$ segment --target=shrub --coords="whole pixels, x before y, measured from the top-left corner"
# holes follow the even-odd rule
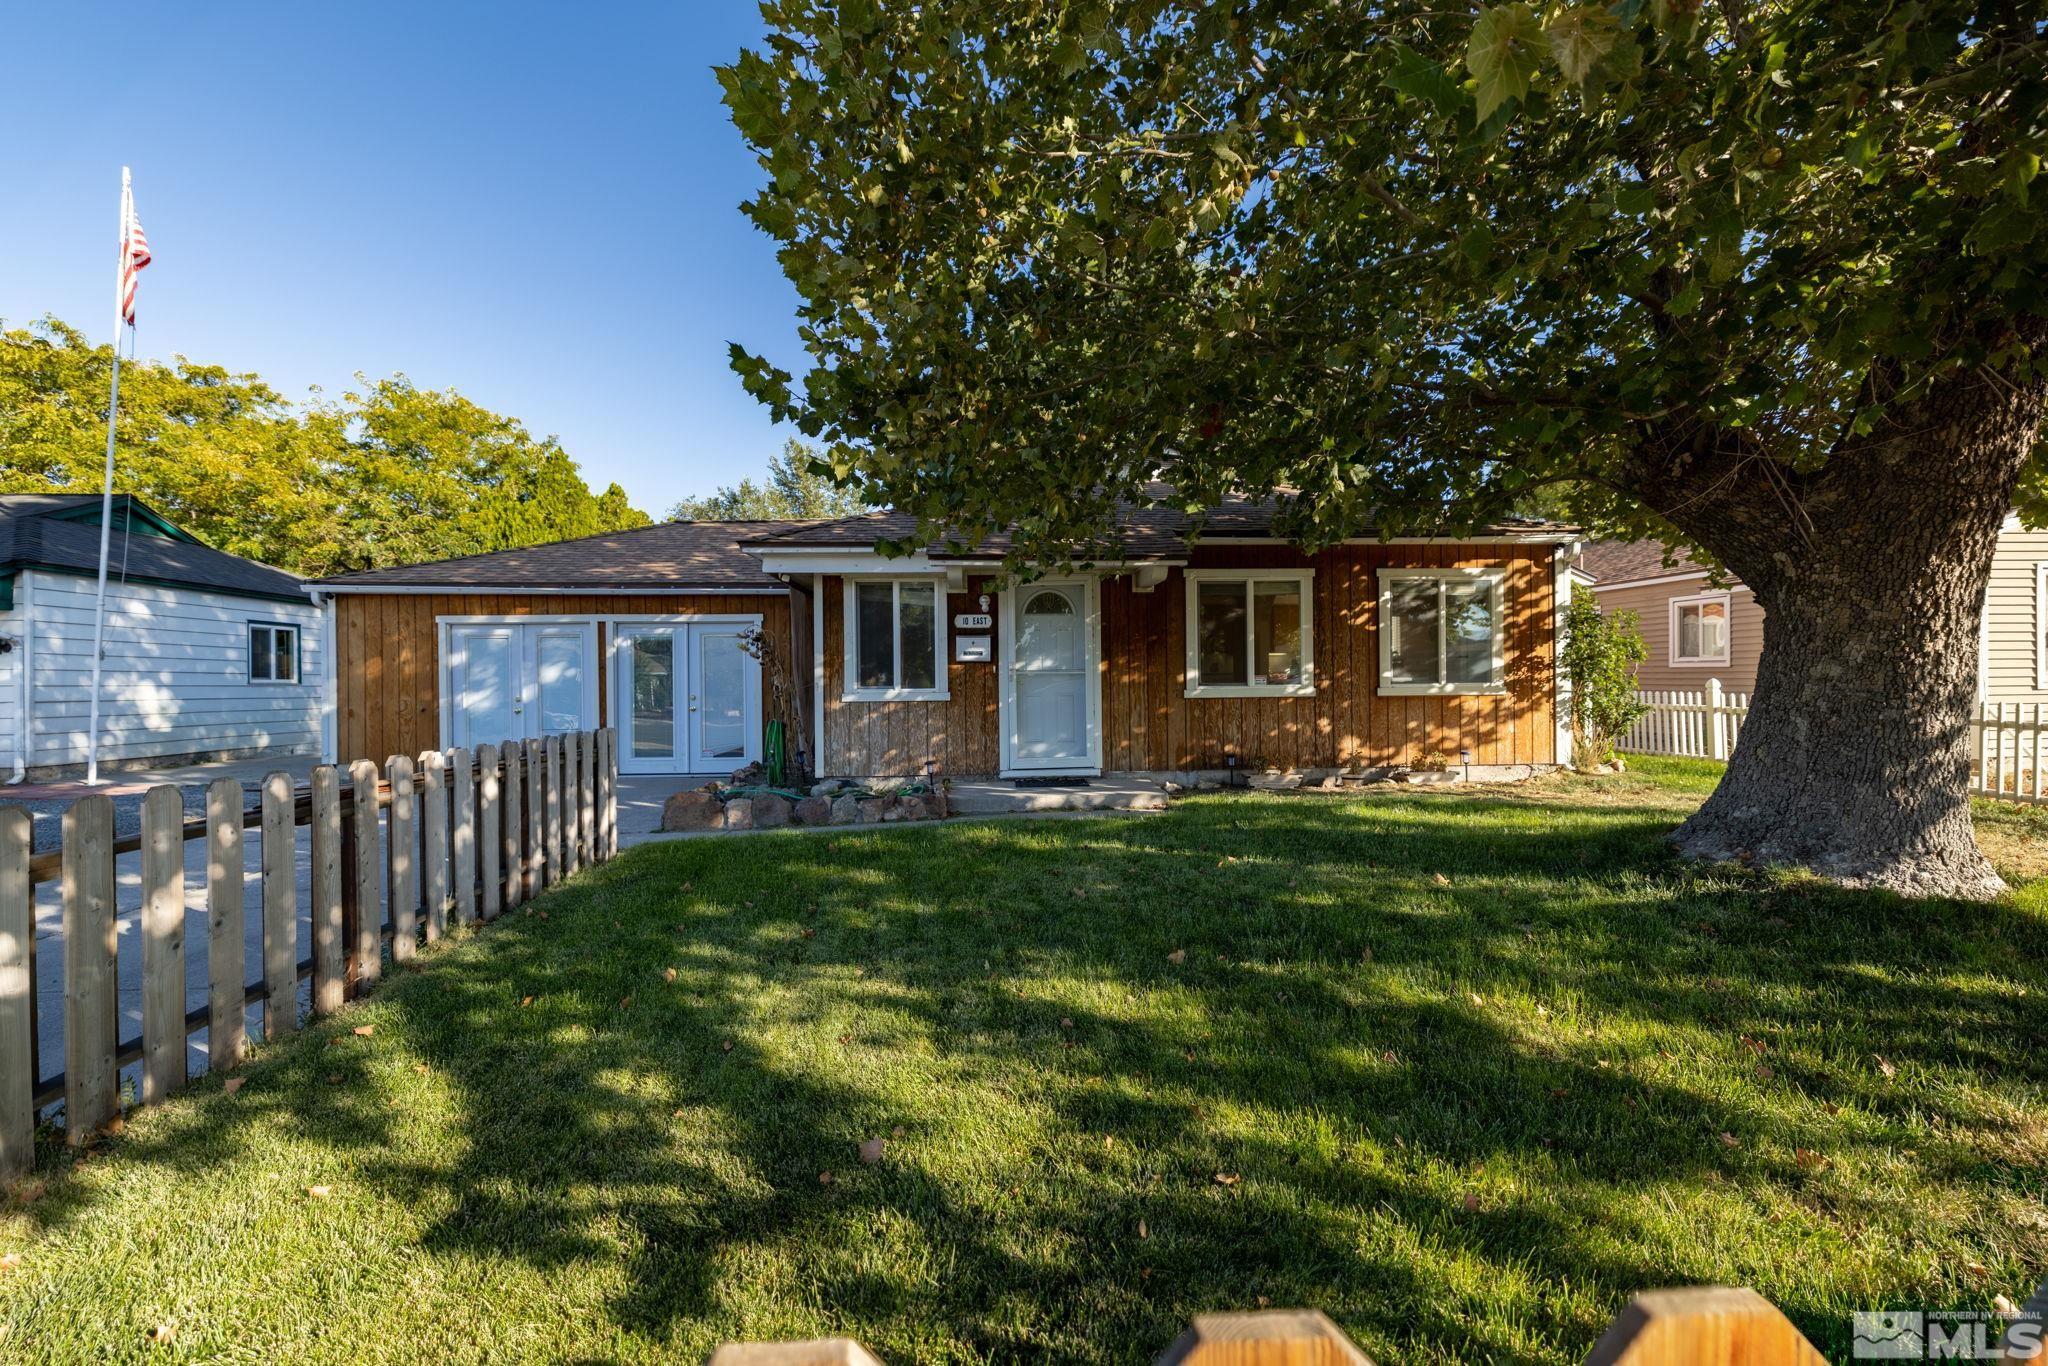
[[[1584,585],[1574,585],[1566,616],[1562,658],[1570,689],[1568,721],[1573,734],[1571,762],[1579,771],[1590,771],[1614,760],[1614,743],[1649,709],[1637,700],[1636,669],[1649,656],[1635,612],[1602,613],[1596,594]]]

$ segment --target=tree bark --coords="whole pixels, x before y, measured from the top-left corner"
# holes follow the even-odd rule
[[[2042,391],[1972,371],[1939,383],[1916,400],[1896,404],[1877,432],[1841,445],[1813,471],[1789,470],[1723,433],[1685,443],[1666,438],[1641,468],[1644,501],[1714,554],[1751,589],[1765,612],[1765,640],[1750,710],[1722,781],[1704,805],[1672,837],[1682,852],[1705,859],[1803,867],[1847,885],[1925,896],[1990,897],[2005,888],[1974,840],[1968,795],[1981,614],[1995,541],[2039,429]]]

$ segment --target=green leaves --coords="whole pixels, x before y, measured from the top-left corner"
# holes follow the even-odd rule
[[[1620,26],[1612,14],[1604,9],[1587,6],[1570,6],[1553,15],[1544,26],[1551,53],[1565,79],[1577,86],[1585,86],[1599,65],[1613,49],[1621,34]]]
[[[1518,2],[1486,8],[1475,23],[1465,55],[1466,66],[1476,80],[1476,117],[1482,125],[1504,104],[1525,99],[1539,67],[1543,32],[1531,5]]]
[[[1399,93],[1427,103],[1442,117],[1452,115],[1465,101],[1464,91],[1439,63],[1404,45],[1396,48],[1396,59],[1392,69],[1382,81],[1386,87]]]

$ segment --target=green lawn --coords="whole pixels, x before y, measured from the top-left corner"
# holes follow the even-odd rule
[[[1832,1355],[1847,1355],[1847,1312],[1875,1306],[1987,1307],[1997,1292],[2021,1300],[2047,1269],[2048,881],[2025,883],[2002,905],[1913,904],[1797,880],[1679,866],[1658,838],[1713,782],[1709,765],[1641,762],[1630,775],[1461,793],[1195,797],[1162,816],[694,840],[638,850],[544,899],[541,908],[427,954],[358,1007],[259,1057],[231,1096],[216,1078],[149,1112],[75,1168],[59,1154],[1,1222],[0,1353],[10,1359],[695,1360],[720,1339],[854,1334],[889,1361],[1147,1360],[1198,1310],[1305,1304],[1323,1308],[1383,1361],[1577,1360],[1633,1290],[1681,1282],[1747,1283],[1782,1305]],[[2017,872],[2048,833],[2040,812],[1989,812],[1986,847]]]

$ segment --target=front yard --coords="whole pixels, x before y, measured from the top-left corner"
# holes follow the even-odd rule
[[[1382,1361],[1577,1360],[1633,1290],[1682,1282],[1746,1283],[1776,1301],[1831,1355],[1847,1355],[1847,1314],[1864,1307],[1986,1307],[2048,1275],[2048,881],[2026,883],[2001,905],[1910,904],[1802,881],[1677,866],[1657,839],[1712,783],[1708,765],[1644,761],[1638,774],[1463,793],[1196,797],[1164,816],[762,836],[650,846],[585,876],[524,915],[426,955],[361,1005],[258,1057],[231,1095],[216,1077],[151,1111],[76,1167],[55,1153],[0,1222],[0,1355],[36,1361],[118,1357],[351,1360],[696,1359],[721,1339],[852,1334],[889,1362],[1148,1359],[1199,1310],[1320,1306]],[[1986,846],[2010,875],[2041,876],[2042,812],[1987,812]]]

